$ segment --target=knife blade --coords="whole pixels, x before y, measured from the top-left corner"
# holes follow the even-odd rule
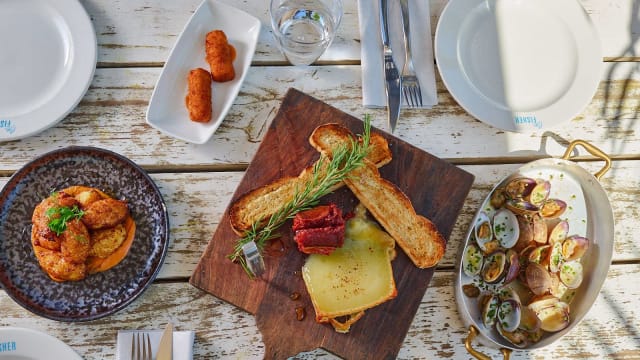
[[[157,355],[156,360],[172,360],[172,356],[173,354],[172,350],[173,340],[173,327],[171,323],[168,323],[164,331],[163,331],[159,346]]]
[[[400,111],[401,99],[401,81],[397,67],[394,62],[392,50],[389,44],[388,25],[388,4],[387,0],[380,0],[380,15],[381,35],[383,47],[385,76],[385,89],[387,98],[388,116],[388,123],[392,133],[394,132]]]

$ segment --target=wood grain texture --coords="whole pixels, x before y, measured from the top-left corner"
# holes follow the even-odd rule
[[[167,58],[179,35],[201,0],[185,0],[178,2],[167,0],[154,1],[142,0],[131,1],[123,0],[81,0],[93,21],[98,40],[98,63],[110,66],[129,66],[133,64],[144,64],[161,65]],[[592,19],[601,38],[603,56],[608,59],[623,58],[636,61],[640,58],[640,44],[637,40],[640,33],[639,7],[636,1],[615,1],[579,0]],[[334,41],[320,61],[360,63],[360,38],[356,0],[345,0],[343,18]],[[256,16],[262,23],[261,31],[254,59],[254,64],[279,62],[285,64],[285,59],[278,50],[271,29],[268,12],[268,3],[261,0],[247,0],[242,2],[231,0],[219,0]],[[432,32],[433,37],[440,15],[448,0],[432,0],[430,3]]]
[[[401,250],[393,263],[394,275],[399,296],[395,299],[370,310],[351,330],[347,336],[335,332],[331,326],[315,324],[311,305],[299,272],[305,259],[304,255],[298,252],[289,231],[281,229],[283,250],[274,256],[265,255],[267,272],[260,280],[251,281],[239,266],[231,264],[225,257],[232,252],[234,235],[229,224],[224,222],[225,216],[213,236],[191,278],[190,283],[255,315],[266,346],[266,357],[275,359],[292,356],[302,351],[321,347],[346,358],[368,358],[384,359],[396,356],[419,303],[433,273],[433,269],[417,269]],[[320,156],[308,143],[308,135],[319,125],[330,122],[344,124],[355,133],[362,132],[362,122],[292,88],[287,94],[258,151],[234,195],[234,199],[250,190],[269,183],[284,176],[295,176]],[[395,138],[387,137],[394,160],[380,170],[382,177],[395,183],[412,201],[417,212],[431,219],[444,236],[448,237],[473,180],[471,175]],[[323,200],[336,203],[346,213],[351,212],[357,201],[348,189],[344,188]],[[306,308],[307,316],[303,321],[296,320],[293,310],[297,305]],[[302,294],[303,298],[298,304],[292,303],[289,297],[292,293]],[[369,330],[381,326],[387,328],[390,332],[373,332]]]
[[[370,113],[374,126],[386,132],[386,114],[384,109],[366,109],[362,107],[360,83],[361,71],[360,66],[323,66],[319,67],[251,67],[239,94],[220,128],[206,144],[195,145],[163,135],[145,123],[147,105],[160,70],[143,68],[98,69],[90,89],[77,108],[56,126],[32,137],[1,144],[3,160],[0,164],[0,171],[13,172],[36,155],[68,145],[91,145],[113,150],[154,171],[172,171],[177,167],[198,166],[213,170],[248,164],[255,153],[288,88],[292,86],[358,118]],[[496,163],[528,161],[546,156],[561,156],[571,140],[581,138],[591,142],[610,155],[620,158],[640,158],[640,122],[636,121],[640,108],[640,72],[633,63],[609,63],[603,74],[603,79],[593,100],[581,114],[570,122],[552,129],[525,134],[503,132],[478,121],[464,111],[438,81],[439,104],[430,110],[403,110],[395,134],[412,145],[455,163]]]
[[[181,281],[180,283],[158,283],[153,285],[127,308],[107,318],[87,323],[64,324],[35,316],[14,303],[4,292],[0,290],[0,307],[3,311],[0,326],[19,326],[47,332],[68,344],[86,360],[115,359],[116,331],[127,329],[159,329],[171,320],[178,330],[196,330],[194,359],[262,359],[265,354],[265,347],[253,316]],[[512,359],[518,360],[533,359],[582,359],[589,360],[612,359],[636,359],[640,357],[640,317],[637,311],[637,299],[640,295],[640,284],[637,280],[640,264],[614,266],[610,269],[602,291],[591,309],[582,322],[562,339],[545,348],[534,351],[513,352]],[[463,345],[466,333],[453,300],[454,294],[453,272],[435,272],[428,291],[424,295],[397,359],[470,359]],[[312,351],[298,354],[295,359],[307,360],[316,359],[339,359],[325,350],[317,349]],[[497,349],[479,348],[494,358],[500,358]]]

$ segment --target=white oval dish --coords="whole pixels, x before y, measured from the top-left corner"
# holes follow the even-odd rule
[[[221,124],[234,101],[240,89],[252,60],[261,25],[258,19],[234,7],[211,0],[204,0],[192,16],[179,37],[165,65],[152,95],[146,115],[146,123],[168,135],[186,141],[198,144],[205,144]],[[233,80],[222,83],[212,82],[212,102],[213,112],[211,120],[207,123],[199,123],[190,120],[185,104],[185,97],[187,93],[187,80],[190,69],[199,68],[210,69],[205,60],[205,37],[208,32],[217,29],[224,31],[230,43],[236,50],[237,56],[233,63],[236,74]]]

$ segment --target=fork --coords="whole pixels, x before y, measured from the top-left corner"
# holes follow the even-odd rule
[[[140,332],[132,334],[132,337],[131,360],[152,360],[152,353],[150,339],[148,333],[142,333],[142,339],[140,338],[141,333]]]
[[[405,48],[405,61],[401,75],[401,81],[404,98],[408,106],[413,107],[422,107],[422,98],[420,86],[415,72],[411,54],[410,39],[410,24],[408,6],[408,0],[400,0],[401,10],[404,29],[403,33]]]

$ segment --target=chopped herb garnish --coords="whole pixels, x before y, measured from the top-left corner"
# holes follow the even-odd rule
[[[80,219],[84,215],[84,211],[78,208],[78,206],[73,206],[73,209],[66,206],[60,207],[52,207],[46,211],[46,215],[49,219],[48,225],[49,229],[56,233],[58,236],[65,231],[67,226],[67,222],[75,218]]]

